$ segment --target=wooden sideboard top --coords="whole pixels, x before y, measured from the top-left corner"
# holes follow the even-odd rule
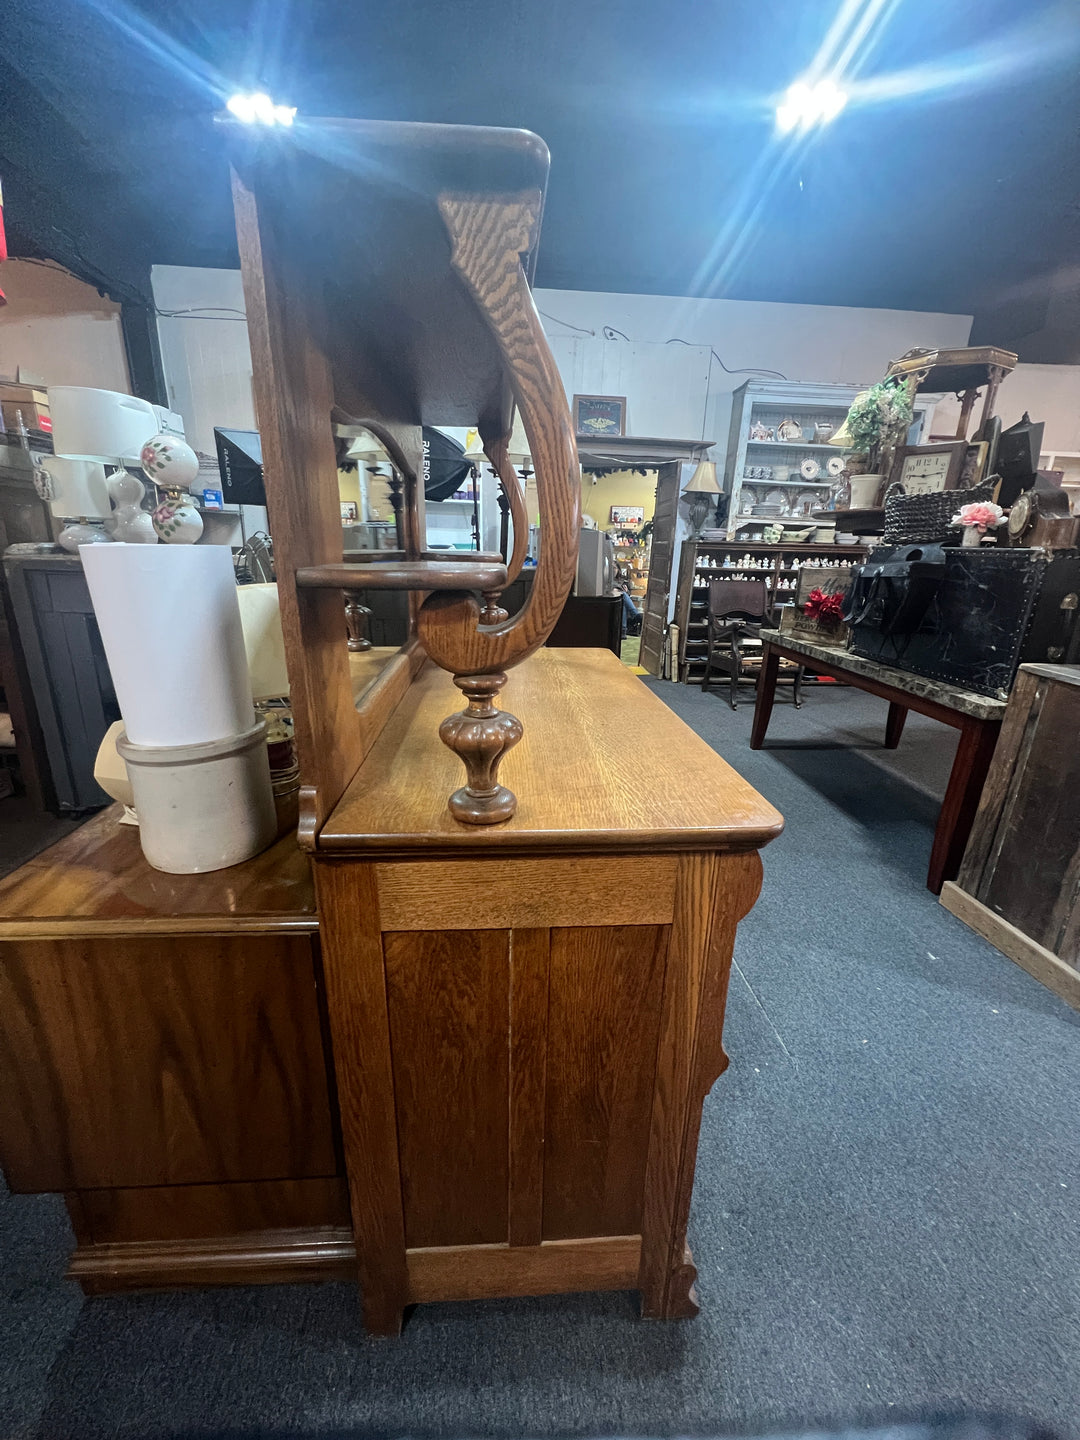
[[[230,928],[257,928],[268,920],[298,923],[298,928],[315,928],[315,900],[309,862],[290,833],[254,859],[226,869],[199,875],[171,875],[153,869],[142,856],[137,827],[118,824],[121,806],[113,805],[0,881],[0,939],[25,928],[25,922],[58,921],[75,929],[118,922],[131,931],[133,922],[178,931],[200,927],[217,917],[230,917]]]
[[[460,694],[447,674],[428,664],[414,682],[319,835],[317,853],[493,855],[532,853],[759,848],[780,833],[784,822],[778,812],[607,650],[543,648],[510,673],[500,704],[523,721],[525,736],[504,760],[500,776],[520,798],[516,816],[501,825],[475,826],[456,822],[447,811],[447,798],[464,780],[459,759],[437,739],[441,719],[461,708]]]

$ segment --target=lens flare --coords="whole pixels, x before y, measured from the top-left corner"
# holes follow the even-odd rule
[[[237,93],[228,98],[226,108],[244,124],[254,124],[292,126],[296,113],[296,108],[277,105],[263,91],[249,94]]]

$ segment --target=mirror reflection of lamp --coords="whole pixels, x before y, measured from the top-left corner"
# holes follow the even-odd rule
[[[699,539],[710,511],[716,509],[722,492],[717,480],[716,463],[711,461],[700,461],[683,491],[683,496],[688,503],[688,513],[693,539]]]

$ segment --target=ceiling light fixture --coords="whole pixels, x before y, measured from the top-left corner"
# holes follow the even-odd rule
[[[805,81],[799,81],[790,86],[782,102],[777,106],[776,115],[777,126],[781,133],[788,133],[797,128],[806,131],[817,125],[824,125],[836,118],[846,105],[849,95],[830,77],[812,84]]]
[[[296,113],[296,107],[289,107],[275,104],[268,95],[262,92],[249,93],[236,93],[227,100],[227,109],[243,123],[253,124],[292,126]]]

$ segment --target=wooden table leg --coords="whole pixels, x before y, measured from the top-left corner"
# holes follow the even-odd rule
[[[903,732],[908,712],[907,708],[897,702],[889,702],[885,739],[885,748],[892,749],[897,748]]]
[[[956,879],[1000,729],[1000,721],[965,718],[956,755],[936,828],[926,887],[938,895],[945,881]]]
[[[756,692],[756,701],[750,743],[750,748],[754,750],[761,749],[772,712],[779,669],[780,655],[766,642],[763,647],[762,662]]]

